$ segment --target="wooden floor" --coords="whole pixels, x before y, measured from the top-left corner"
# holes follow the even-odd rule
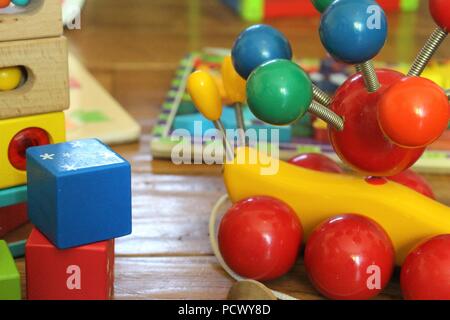
[[[225,192],[218,167],[177,168],[168,163],[153,160],[149,150],[150,133],[178,62],[187,52],[207,46],[230,47],[239,31],[246,25],[215,0],[137,0],[131,1],[109,0],[88,1],[81,22],[82,29],[69,32],[70,48],[108,90],[139,122],[143,129],[143,135],[138,143],[115,148],[131,162],[133,170],[133,235],[117,240],[115,299],[224,299],[233,281],[228,277],[216,262],[208,242],[207,222],[212,205]],[[390,62],[411,61],[434,27],[424,7],[419,14],[390,15],[389,41],[379,58]],[[296,57],[323,57],[325,53],[317,35],[318,19],[296,18],[269,22],[287,34],[291,39]],[[301,261],[291,273],[278,281],[272,282],[269,286],[302,299],[322,299],[308,282]],[[450,205],[450,176],[427,176],[440,201]],[[396,299],[401,298],[397,277],[379,298],[386,299]],[[30,230],[28,226],[8,236],[7,241],[24,238]],[[448,40],[437,57],[450,57],[450,48]],[[25,262],[19,259],[18,264],[23,275]]]

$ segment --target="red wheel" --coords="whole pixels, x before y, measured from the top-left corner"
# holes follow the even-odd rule
[[[433,238],[418,245],[407,257],[402,267],[401,274],[401,285],[403,293],[405,299],[412,300],[450,300],[450,235],[442,235]]]
[[[391,240],[385,232],[376,222],[359,215],[350,214],[334,217],[324,222],[313,231],[306,245],[304,261],[307,273],[315,288],[325,296],[332,299],[346,300],[369,299],[377,295],[388,283],[394,269],[394,250]]]
[[[253,197],[238,202],[226,213],[221,222],[219,230],[219,247],[224,259],[228,266],[241,276],[261,281],[275,279],[287,273],[295,263],[300,248],[303,232],[299,219],[291,207],[276,199],[268,197]]]

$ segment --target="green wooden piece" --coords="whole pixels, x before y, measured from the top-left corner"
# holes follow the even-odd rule
[[[306,113],[313,99],[312,88],[312,84],[306,72],[293,62],[289,60],[273,60],[260,66],[252,72],[247,82],[247,101],[250,109],[255,116],[262,121],[274,125],[287,125],[297,120]]]
[[[24,184],[24,186],[15,187],[2,190],[0,190],[0,208],[14,205],[28,201],[27,200],[27,188]]]
[[[334,0],[311,0],[314,6],[319,12],[323,13]]]
[[[20,241],[9,243],[8,244],[9,249],[14,259],[20,258],[24,256],[25,254],[25,250],[26,240],[22,240]]]
[[[241,15],[244,20],[249,21],[255,22],[260,21],[264,18],[264,0],[241,0],[240,7],[240,11]]]
[[[5,241],[0,240],[0,300],[21,300],[21,291],[20,276],[10,251]]]

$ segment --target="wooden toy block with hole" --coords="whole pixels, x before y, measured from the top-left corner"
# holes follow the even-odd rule
[[[12,118],[30,115],[47,113],[65,110],[69,107],[68,51],[67,46],[67,41],[65,37],[50,38],[22,41],[0,42],[0,74],[3,68],[21,67],[23,80],[17,87],[10,90],[0,91],[0,119]],[[7,78],[8,74],[1,76]]]
[[[6,234],[24,224],[28,221],[27,206],[26,202],[27,200],[27,186],[19,186],[16,187],[0,190],[0,237],[2,237]]]
[[[0,9],[0,42],[9,41],[54,37],[62,35],[63,31],[61,0],[31,0],[29,4],[24,7],[6,8]]]
[[[65,120],[63,112],[56,112],[47,114],[0,120],[0,190],[8,188],[22,185],[26,183],[26,149],[31,146],[35,146],[52,143],[57,143],[65,141]]]
[[[20,275],[18,271],[13,258],[5,241],[0,240],[0,300],[21,300],[21,290]]]
[[[34,228],[27,242],[25,251],[27,282],[27,299],[32,300],[102,300],[111,299],[113,294],[114,272],[114,239],[65,250],[59,250],[39,231]]]

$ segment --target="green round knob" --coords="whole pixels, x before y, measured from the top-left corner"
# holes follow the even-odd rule
[[[289,60],[272,60],[260,66],[252,72],[247,82],[247,101],[251,111],[257,118],[267,123],[275,125],[287,125],[295,121],[306,113],[313,99],[312,84],[307,74],[295,63]]]
[[[331,3],[335,1],[336,0],[311,0],[312,3],[317,10],[322,13],[326,10]]]

